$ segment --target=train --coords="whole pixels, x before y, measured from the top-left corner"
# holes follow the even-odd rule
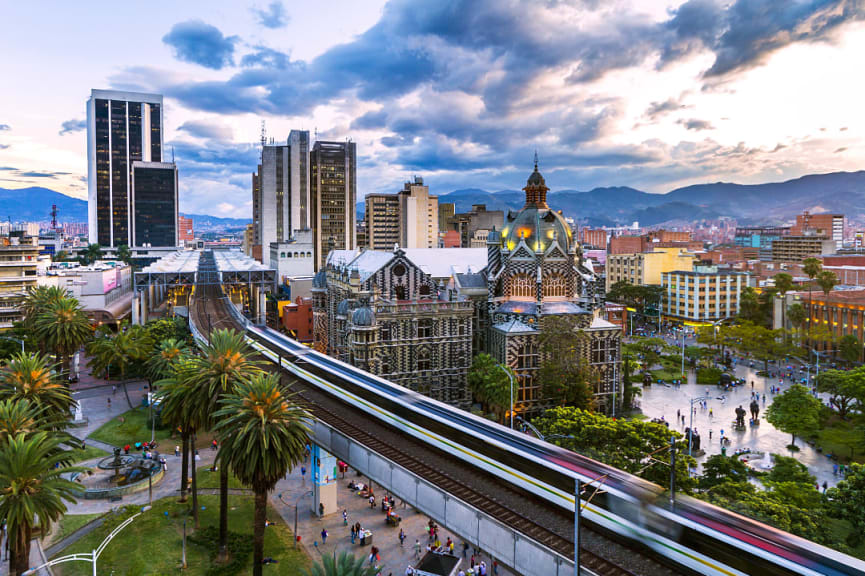
[[[671,503],[661,487],[636,476],[437,401],[314,350],[272,329],[251,324],[229,303],[228,310],[245,331],[250,343],[264,355],[297,377],[390,426],[457,457],[540,498],[573,512],[576,504],[575,480],[596,485],[599,478],[603,478],[603,490],[588,502],[581,500],[582,519],[619,539],[650,550],[667,561],[692,573],[714,575],[865,575],[865,562],[713,505],[681,494]]]

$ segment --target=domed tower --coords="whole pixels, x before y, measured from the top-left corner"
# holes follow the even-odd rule
[[[322,268],[316,274],[313,279],[311,292],[313,301],[313,333],[314,349],[323,353],[327,353],[328,347],[327,297],[327,276],[326,269]]]

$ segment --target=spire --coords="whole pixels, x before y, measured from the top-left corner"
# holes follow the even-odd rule
[[[547,208],[546,199],[546,193],[549,189],[546,185],[543,177],[538,170],[538,161],[537,152],[535,152],[534,159],[534,172],[529,176],[526,187],[522,189],[526,192],[526,207],[533,206],[539,208]]]
[[[538,171],[538,156],[537,151],[535,148],[534,155],[534,170],[537,171]]]

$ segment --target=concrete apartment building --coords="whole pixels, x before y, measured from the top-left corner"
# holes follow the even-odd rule
[[[713,322],[735,316],[739,313],[741,291],[750,284],[750,276],[746,273],[720,270],[716,267],[699,267],[693,271],[679,270],[662,273],[662,284],[665,294],[661,312],[666,319],[679,322],[700,324]]]
[[[438,197],[429,195],[429,187],[424,185],[422,178],[415,176],[412,181],[405,183],[404,188],[398,195],[399,200],[400,232],[400,246],[407,248],[434,248],[438,246],[439,227],[438,210]]]
[[[455,203],[445,203],[439,202],[438,209],[438,218],[439,220],[438,225],[440,234],[444,234],[449,230],[447,221],[455,215]]]
[[[376,250],[393,250],[394,246],[400,243],[400,202],[397,194],[371,193],[365,197],[366,238],[364,243],[359,245]]]
[[[499,210],[495,211],[488,211],[483,203],[478,205],[473,205],[471,211],[467,213],[459,213],[454,215],[448,222],[449,230],[456,230],[460,236],[460,246],[466,248],[471,246],[471,239],[475,236],[475,232],[482,229],[488,232],[494,228],[499,231],[502,231],[504,224],[504,212]]]
[[[310,157],[310,207],[310,222],[313,235],[315,266],[316,271],[325,265],[330,250],[354,249],[356,245],[356,144],[350,141],[340,142],[317,141],[314,145]]]
[[[807,258],[826,254],[830,255],[836,253],[836,241],[825,236],[809,235],[790,235],[777,238],[772,242],[772,260],[778,262],[800,262]]]
[[[23,317],[20,307],[29,289],[37,285],[37,266],[39,254],[39,246],[36,237],[22,239],[14,237],[0,237],[0,331],[12,328],[14,322],[21,321]]]
[[[580,241],[582,244],[591,246],[600,249],[606,249],[607,245],[607,231],[603,229],[594,229],[585,227],[580,230]]]
[[[836,249],[840,249],[843,244],[845,222],[845,218],[843,214],[810,214],[807,210],[804,213],[796,216],[796,222],[791,228],[790,234],[794,236],[803,236],[812,233],[818,236],[824,236],[829,238],[835,242]]]
[[[614,283],[621,281],[626,281],[634,285],[661,285],[663,273],[675,270],[692,270],[696,259],[694,254],[685,251],[681,248],[674,248],[657,248],[649,252],[625,254],[608,254],[606,262],[606,289],[609,290]]]

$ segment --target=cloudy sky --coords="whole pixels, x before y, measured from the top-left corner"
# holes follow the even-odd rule
[[[160,92],[165,95],[166,146],[174,149],[181,176],[182,211],[248,218],[250,211],[250,174],[255,168],[262,119],[269,137],[283,141],[292,127],[317,131],[319,139],[352,139],[358,143],[359,193],[397,190],[410,175],[420,175],[440,194],[457,188],[516,189],[524,184],[536,148],[548,183],[554,189],[589,189],[596,186],[628,185],[655,193],[686,184],[722,180],[748,183],[786,179],[809,173],[859,169],[865,167],[865,0],[500,0],[480,1],[362,0],[229,2],[212,0],[4,2],[4,31],[0,38],[0,187],[42,186],[86,198],[85,103],[92,87]]]

